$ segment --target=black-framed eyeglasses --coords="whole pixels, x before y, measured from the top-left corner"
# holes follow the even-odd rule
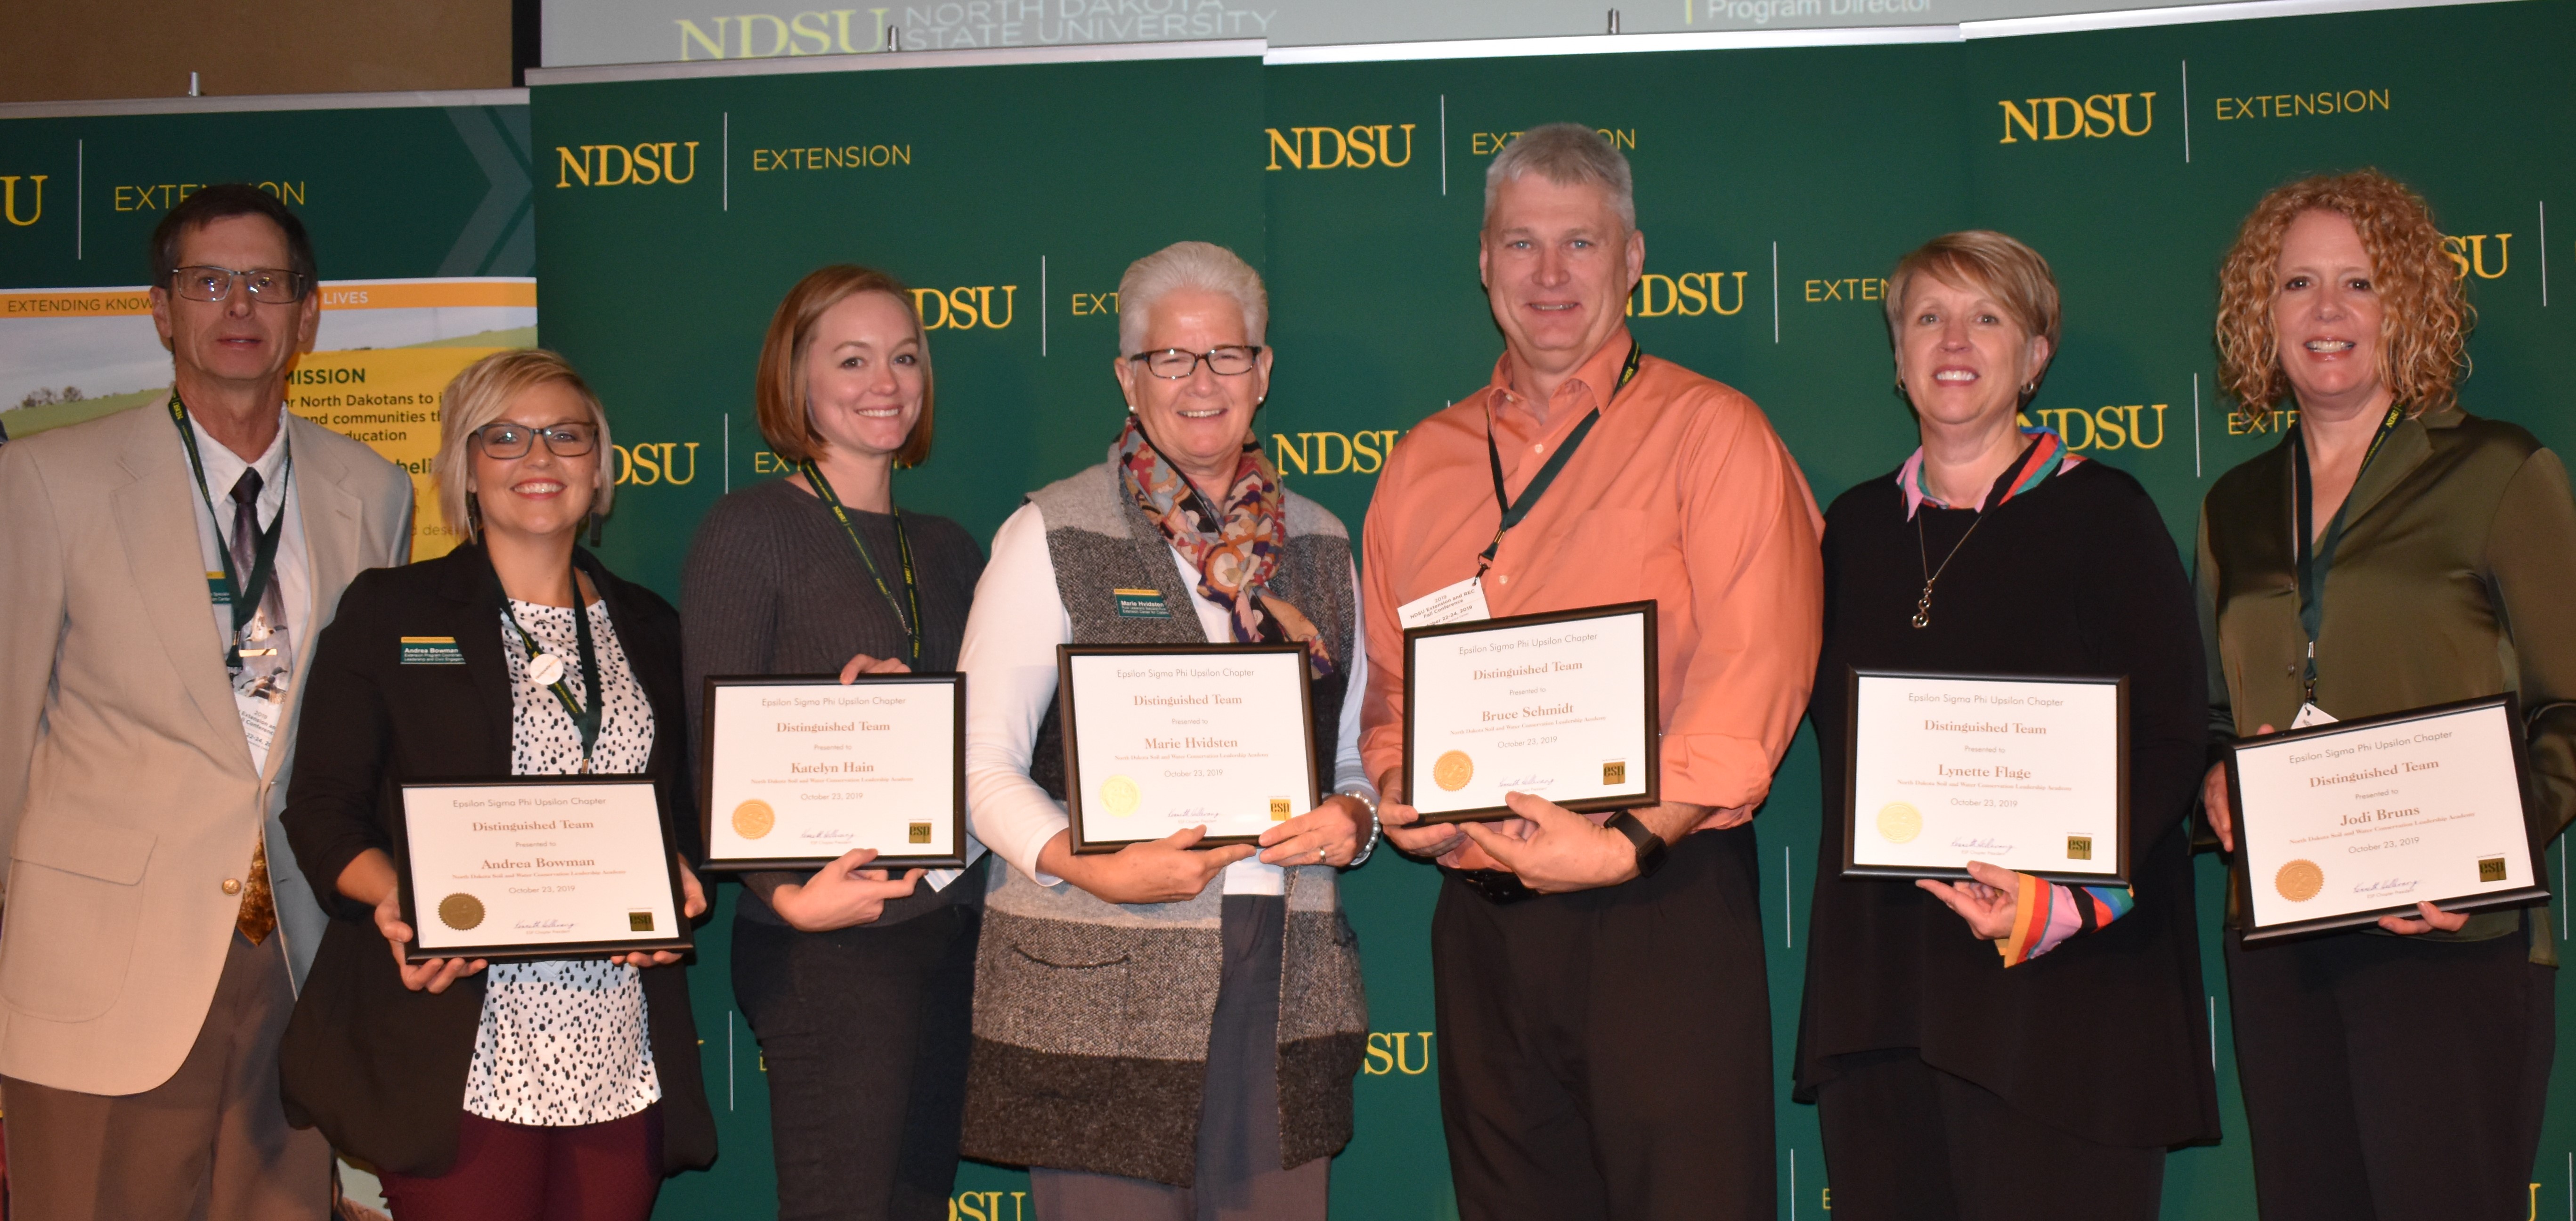
[[[484,425],[470,434],[488,457],[505,460],[521,458],[529,453],[536,439],[542,436],[549,451],[559,457],[577,457],[593,452],[598,444],[596,427],[586,423],[566,423],[540,428],[506,421]]]
[[[1203,353],[1192,353],[1175,347],[1140,353],[1127,357],[1130,361],[1144,364],[1155,376],[1169,380],[1185,379],[1193,375],[1199,363],[1204,361],[1213,373],[1224,376],[1237,376],[1250,372],[1256,365],[1258,355],[1265,349],[1256,345],[1221,345]]]
[[[292,270],[270,269],[235,270],[211,265],[178,267],[172,272],[174,292],[184,299],[205,302],[220,302],[227,298],[236,284],[245,285],[254,301],[270,304],[291,304],[300,301],[312,286],[309,278]]]

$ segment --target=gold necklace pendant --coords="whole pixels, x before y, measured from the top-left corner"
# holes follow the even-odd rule
[[[1932,585],[1927,582],[1917,606],[1915,614],[1910,618],[1911,625],[1918,630],[1928,628],[1930,622],[1929,613]]]

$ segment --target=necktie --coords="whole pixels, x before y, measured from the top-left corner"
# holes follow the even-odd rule
[[[276,915],[265,849],[264,828],[254,847],[236,923],[239,933],[258,945],[275,929]],[[256,545],[260,530],[256,505],[264,483],[257,469],[246,469],[229,494],[236,507],[230,542],[235,571],[247,578],[256,560]],[[249,635],[264,637],[257,645],[245,640],[246,650],[260,648],[278,649],[284,640],[278,632],[284,625],[279,583],[273,576],[262,596],[261,612],[249,629]],[[274,651],[266,656],[245,656],[245,673],[272,673],[282,668],[286,658]]]

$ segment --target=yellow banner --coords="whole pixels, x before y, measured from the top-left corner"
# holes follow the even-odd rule
[[[495,279],[324,281],[318,288],[324,310],[462,307],[536,307],[536,283],[531,279]],[[133,288],[0,291],[0,318],[40,318],[142,316],[151,312],[146,289]]]
[[[409,471],[415,490],[414,561],[445,555],[463,540],[462,528],[452,528],[441,515],[430,466],[442,440],[441,395],[448,382],[469,364],[502,348],[456,347],[314,352],[299,358],[292,372],[288,400],[295,414],[369,445],[376,453]]]

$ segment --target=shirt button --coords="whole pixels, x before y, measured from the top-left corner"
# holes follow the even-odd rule
[[[1498,584],[1507,584],[1509,580],[1509,576],[1506,574],[1498,577]]]
[[[242,888],[239,880],[228,878],[221,882],[220,887],[222,893],[228,896],[238,894]]]
[[[1534,453],[1540,453],[1544,452],[1543,445],[1538,444],[1534,444],[1532,448]]]
[[[2298,673],[2296,664],[2285,665],[2285,675],[2294,676]]]

